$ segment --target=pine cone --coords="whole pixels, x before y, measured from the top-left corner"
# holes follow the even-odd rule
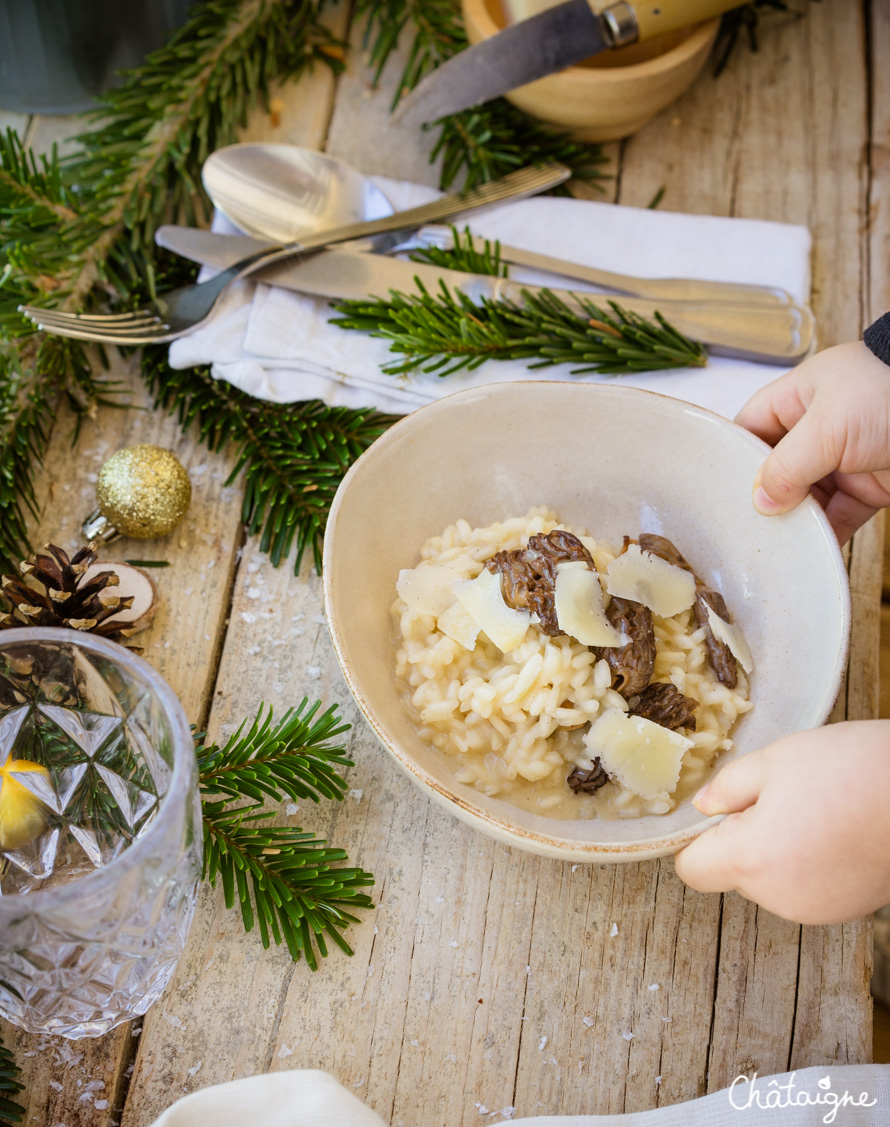
[[[19,628],[25,626],[64,627],[101,636],[117,642],[124,642],[134,631],[108,619],[118,611],[129,608],[133,601],[131,596],[119,598],[106,589],[120,585],[115,571],[99,572],[83,583],[84,574],[97,558],[96,543],[92,541],[69,559],[67,553],[56,545],[49,545],[31,561],[23,561],[20,566],[24,579],[6,575],[0,582],[0,600],[9,611],[0,615],[0,629]]]

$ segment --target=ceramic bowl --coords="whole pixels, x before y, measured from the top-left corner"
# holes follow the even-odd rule
[[[461,819],[499,841],[548,856],[598,862],[641,860],[677,851],[709,824],[687,800],[667,815],[615,821],[554,819],[525,811],[454,781],[452,762],[419,737],[394,682],[394,646],[390,614],[399,570],[416,566],[422,543],[461,517],[481,527],[546,504],[565,522],[613,543],[644,530],[669,536],[706,579],[720,588],[753,651],[752,710],[741,718],[723,763],[788,733],[821,725],[831,713],[845,666],[850,623],[849,584],[838,544],[820,508],[810,499],[785,517],[762,517],[751,506],[752,481],[768,449],[759,439],[721,417],[677,399],[616,385],[516,382],[473,389],[449,396],[402,419],[370,447],[347,473],[333,502],[324,544],[324,584],[327,614],[336,651],[351,692],[385,748],[419,787]]]
[[[589,63],[574,66],[518,88],[505,96],[523,112],[566,130],[581,141],[598,142],[620,139],[637,131],[684,93],[702,70],[718,32],[719,18],[645,42],[602,53]],[[473,45],[499,32],[506,24],[500,0],[462,0],[463,15],[469,41]]]

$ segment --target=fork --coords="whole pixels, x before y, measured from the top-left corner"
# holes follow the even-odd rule
[[[354,223],[311,235],[298,242],[265,249],[240,260],[208,281],[179,288],[157,296],[153,303],[139,310],[116,314],[81,314],[26,305],[19,306],[19,311],[44,331],[60,336],[125,346],[167,342],[189,334],[209,320],[222,293],[230,285],[264,267],[295,255],[356,239],[397,230],[404,231],[509,199],[522,198],[542,192],[563,182],[571,175],[571,170],[554,162],[537,167],[530,166],[463,193],[457,193],[375,220]]]

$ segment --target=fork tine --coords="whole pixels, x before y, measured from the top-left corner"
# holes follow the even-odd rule
[[[65,311],[24,306],[19,310],[33,321],[38,321],[43,324],[79,324],[93,326],[97,328],[121,326],[132,327],[160,323],[161,319],[156,311],[148,309],[113,315],[95,315],[70,313]]]
[[[108,318],[101,320],[53,311],[46,311],[43,315],[33,319],[45,327],[56,326],[79,326],[99,331],[110,330],[122,330],[129,331],[165,323],[156,314],[137,317]]]
[[[81,340],[122,345],[139,345],[155,343],[163,343],[175,338],[177,334],[171,333],[166,325],[157,325],[154,332],[150,326],[147,330],[109,329],[102,329],[83,326],[73,322],[55,325],[44,325],[38,322],[36,327],[51,334]]]

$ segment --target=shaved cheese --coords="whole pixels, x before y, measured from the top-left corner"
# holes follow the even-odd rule
[[[400,571],[397,584],[397,592],[410,609],[416,612],[438,617],[455,603],[455,596],[451,588],[456,579],[463,578],[463,574],[452,565],[422,565],[412,570],[404,569]]]
[[[451,607],[439,616],[437,624],[439,630],[468,650],[473,651],[480,628],[476,622],[458,602],[454,602]]]
[[[628,599],[641,603],[655,613],[663,617],[672,617],[693,605],[695,597],[695,579],[692,573],[673,565],[649,552],[643,552],[637,544],[630,544],[626,551],[609,563],[606,574],[606,588],[610,595]]]
[[[736,625],[729,623],[719,616],[709,604],[705,603],[708,614],[708,624],[714,637],[719,641],[726,645],[747,674],[751,673],[753,669],[753,658],[747,642],[740,628]]]
[[[629,790],[647,800],[655,799],[661,794],[673,792],[677,786],[683,755],[694,742],[643,717],[628,715],[617,709],[608,709],[594,721],[583,741],[592,757],[599,757],[603,768]]]
[[[507,606],[502,596],[500,576],[484,569],[475,579],[458,581],[451,586],[458,601],[478,626],[502,652],[509,652],[521,644],[527,632],[531,619],[529,612],[516,610]]]
[[[570,635],[586,646],[613,647],[621,644],[623,636],[609,623],[604,610],[601,584],[597,574],[582,564],[579,568],[572,563],[557,565],[555,587],[555,607],[558,624],[561,630]]]

